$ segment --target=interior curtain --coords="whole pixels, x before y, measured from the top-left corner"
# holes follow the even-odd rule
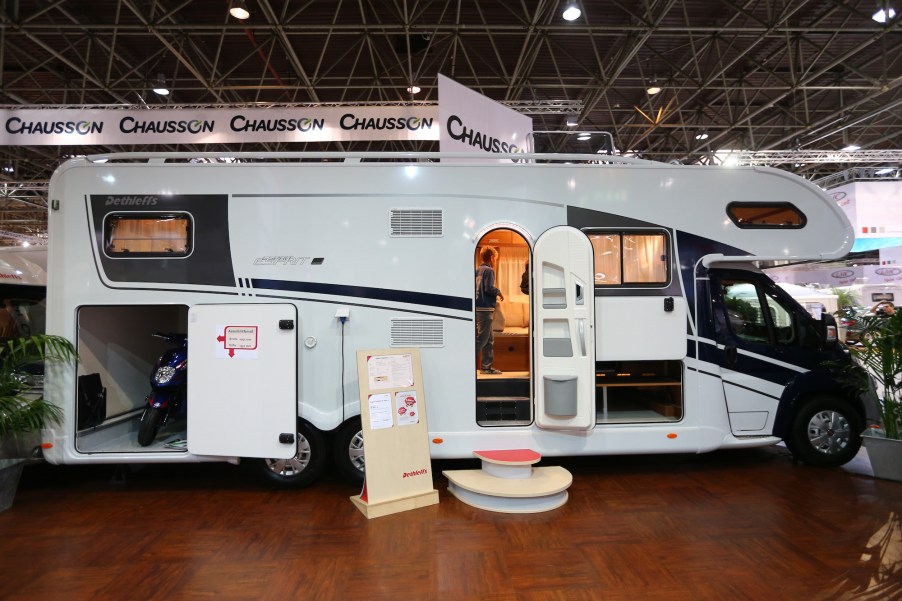
[[[520,291],[520,283],[529,255],[528,249],[524,247],[502,247],[501,252],[501,257],[496,275],[496,285],[502,292],[507,302],[528,302],[528,297]]]

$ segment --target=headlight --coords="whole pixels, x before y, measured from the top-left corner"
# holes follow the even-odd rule
[[[171,366],[162,366],[157,369],[153,377],[153,382],[160,385],[168,383],[176,374],[176,369]]]

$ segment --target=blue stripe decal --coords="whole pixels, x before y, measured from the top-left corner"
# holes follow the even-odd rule
[[[308,293],[389,301],[442,308],[463,311],[472,311],[472,300],[468,298],[410,291],[403,291],[368,287],[292,281],[261,279],[251,279],[252,288]]]

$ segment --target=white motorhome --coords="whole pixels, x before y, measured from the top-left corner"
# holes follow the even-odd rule
[[[3,305],[0,309],[0,340],[30,335],[34,333],[43,333],[46,307],[46,271],[47,251],[45,246],[10,246],[0,248],[0,297],[3,301]]]
[[[896,305],[902,304],[902,284],[898,283],[878,283],[874,284],[855,284],[839,288],[853,294],[860,306],[871,307],[882,301],[888,301]]]
[[[531,448],[546,456],[646,453],[696,453],[731,447],[755,447],[785,441],[796,455],[810,464],[835,465],[854,457],[869,409],[834,380],[823,361],[849,359],[831,336],[830,317],[818,322],[753,265],[760,259],[835,259],[846,255],[855,236],[844,214],[825,193],[796,176],[773,169],[674,166],[616,157],[527,155],[473,158],[407,154],[323,154],[232,157],[128,154],[69,160],[54,173],[50,186],[48,331],[77,342],[79,366],[47,366],[47,397],[66,411],[65,421],[45,432],[46,460],[55,463],[250,460],[276,482],[303,485],[315,480],[330,460],[345,475],[361,477],[363,458],[355,351],[398,347],[420,349],[432,458],[470,458],[474,450]],[[188,332],[189,341],[187,414],[166,424],[153,446],[139,447],[136,436],[154,362],[162,349],[154,331]],[[474,351],[474,269],[484,245],[497,247],[506,327],[494,337],[496,375],[480,374]],[[78,381],[84,374],[98,374],[108,397],[102,421],[78,429]],[[529,261],[529,293],[519,291],[520,275]]]

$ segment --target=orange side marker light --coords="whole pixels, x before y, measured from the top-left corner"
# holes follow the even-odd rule
[[[675,439],[679,436],[675,433],[668,433],[667,436],[667,438],[671,439]]]
[[[441,444],[445,441],[441,438],[435,438],[431,441],[435,444]]]

